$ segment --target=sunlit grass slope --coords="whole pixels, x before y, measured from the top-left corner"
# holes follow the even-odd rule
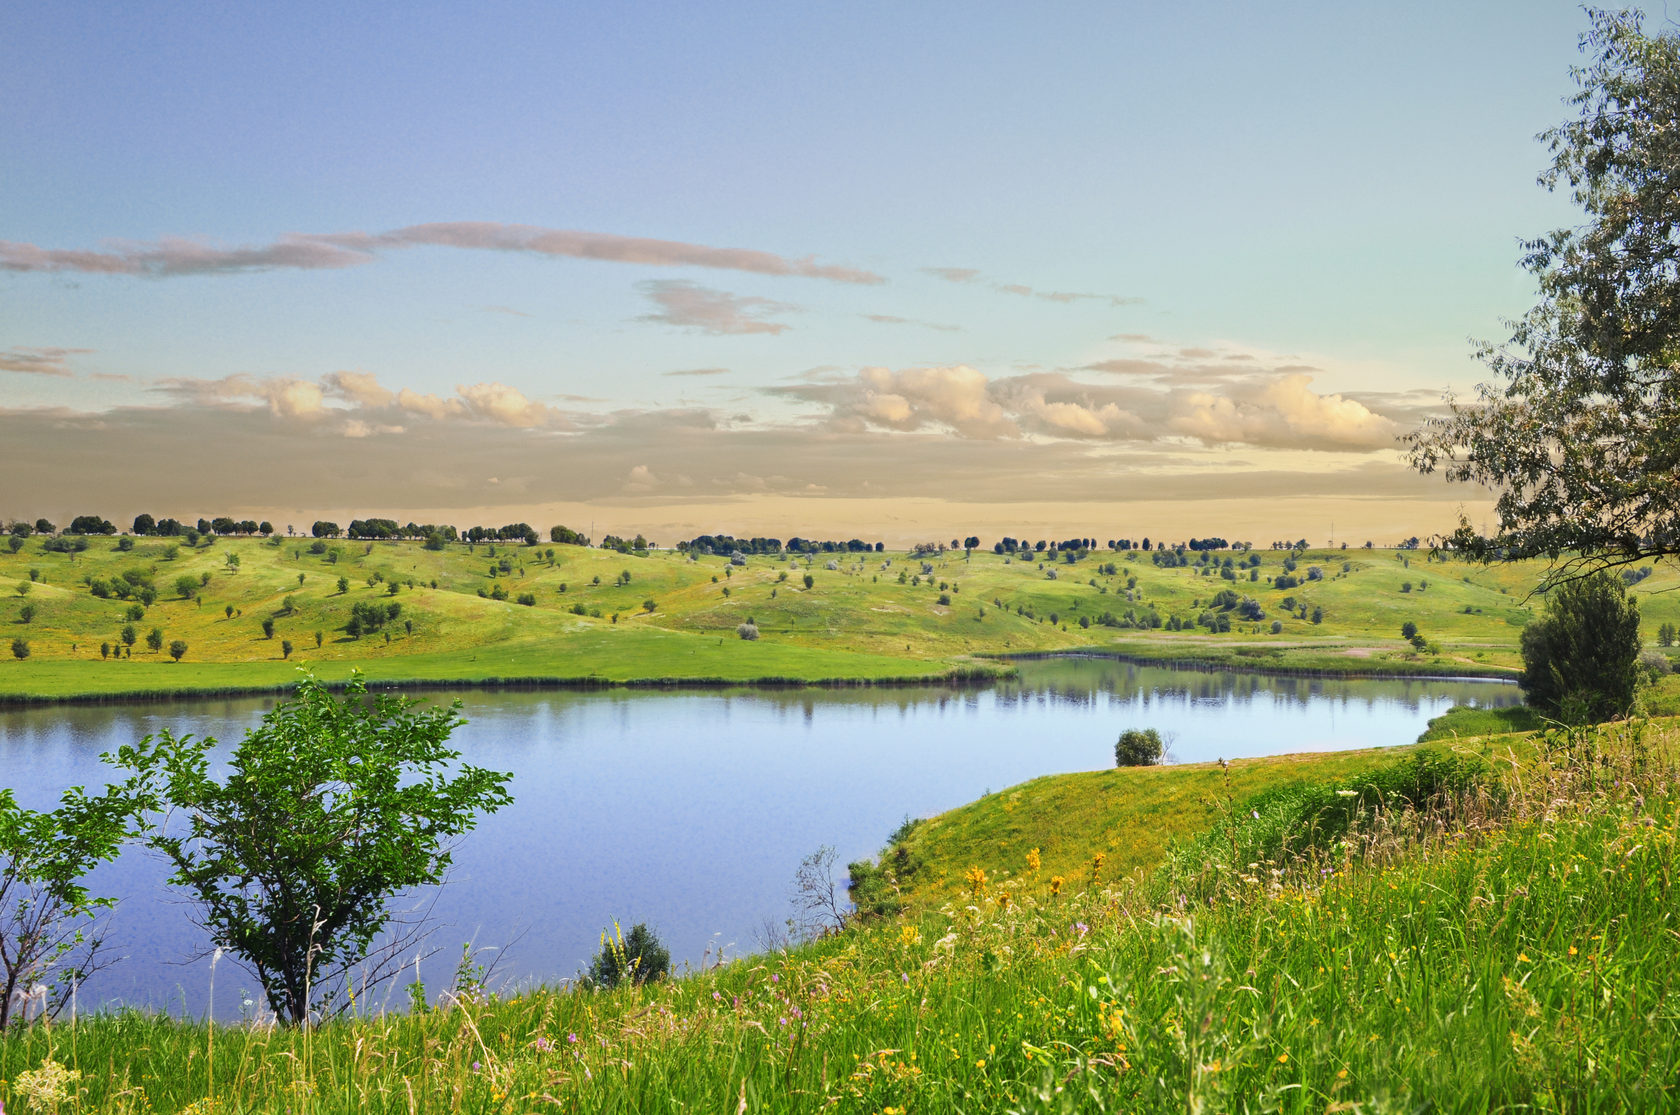
[[[1333,839],[1296,841],[1286,858],[1263,853],[1265,819],[1283,787],[1237,796],[1222,830],[1181,840],[1172,859],[1140,882],[1069,874],[1058,888],[1048,859],[1036,870],[1008,849],[973,862],[962,894],[774,955],[748,958],[662,985],[607,991],[529,989],[483,999],[468,981],[426,1013],[335,1022],[308,1033],[123,1014],[0,1036],[0,1075],[8,1110],[51,1110],[42,1082],[57,1077],[59,1110],[345,1112],[729,1112],[1650,1111],[1673,1109],[1680,1061],[1672,956],[1680,909],[1675,890],[1680,818],[1672,765],[1674,727],[1620,727],[1527,744],[1524,762],[1493,767],[1463,794],[1415,808],[1362,809]],[[1169,767],[1158,790],[1183,797],[1207,789],[1208,771]],[[1305,788],[1334,796],[1352,768]]]
[[[0,697],[41,697],[285,686],[301,661],[334,678],[355,665],[376,679],[450,681],[497,679],[793,681],[913,679],[995,669],[989,656],[1081,649],[1236,666],[1357,672],[1497,672],[1515,667],[1518,631],[1541,605],[1527,596],[1544,572],[1537,564],[1486,567],[1430,560],[1425,552],[1342,550],[1287,553],[1216,554],[1205,564],[1159,567],[1149,554],[1100,551],[1076,562],[990,553],[822,555],[794,560],[753,557],[742,567],[722,557],[655,551],[643,557],[574,546],[455,545],[433,552],[416,543],[333,542],[313,553],[311,539],[223,539],[189,548],[178,540],[93,538],[81,555],[46,552],[36,536],[18,553],[0,552]],[[1665,567],[1636,585],[1650,635],[1680,612],[1680,577]],[[400,609],[382,628],[353,637],[347,628],[356,604]],[[1254,598],[1265,618],[1252,621],[1214,603],[1221,590]],[[1415,622],[1429,645],[1420,652],[1399,637],[1403,623]],[[1232,629],[1214,634],[1196,620],[1223,612]],[[1316,569],[1321,577],[1278,588],[1278,577],[1307,578]],[[744,623],[757,625],[757,641],[737,637]],[[179,664],[168,653],[176,640],[187,644]],[[1238,563],[1227,580],[1219,565],[1229,557]],[[13,643],[27,644],[27,659],[9,653]]]

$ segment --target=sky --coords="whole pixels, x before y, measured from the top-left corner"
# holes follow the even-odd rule
[[[0,14],[0,517],[264,516],[281,525],[373,515],[468,525],[520,521],[676,541],[702,532],[921,541],[961,534],[1392,541],[1487,516],[1487,493],[1411,472],[1397,439],[1485,377],[1471,339],[1498,339],[1534,299],[1519,243],[1577,219],[1567,200],[1535,184],[1548,156],[1536,134],[1566,118],[1585,13],[1555,1],[1395,4],[1243,1],[1179,4],[12,4]]]

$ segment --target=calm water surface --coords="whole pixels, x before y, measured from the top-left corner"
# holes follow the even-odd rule
[[[1158,668],[1093,658],[1024,661],[1019,679],[982,689],[677,692],[471,692],[462,697],[468,723],[451,740],[476,765],[513,772],[514,805],[483,821],[458,847],[453,878],[436,897],[439,954],[421,969],[430,988],[446,987],[462,942],[501,947],[497,976],[517,981],[565,979],[584,967],[613,919],[654,925],[678,962],[699,963],[707,951],[752,952],[765,925],[786,918],[792,877],[802,857],[824,844],[836,847],[842,864],[875,852],[904,817],[930,815],[1041,774],[1107,768],[1116,736],[1127,727],[1155,727],[1173,742],[1172,759],[1185,762],[1412,742],[1428,720],[1458,702],[1498,706],[1518,703],[1516,686],[1482,681],[1301,679]],[[147,705],[0,710],[0,785],[12,786],[25,806],[50,807],[65,786],[107,781],[99,754],[164,727],[224,740],[224,755],[273,703],[269,698]],[[90,983],[82,1002],[128,1003],[200,1014],[206,1005],[206,961],[184,962],[207,944],[178,897],[162,885],[164,866],[139,851],[95,873],[96,892],[119,897],[109,935],[126,959]],[[231,1018],[254,979],[224,966],[217,976],[217,1015]]]

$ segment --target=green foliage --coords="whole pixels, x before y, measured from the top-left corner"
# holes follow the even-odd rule
[[[209,756],[216,741],[163,731],[105,757],[130,775],[124,789],[147,811],[165,811],[143,840],[175,868],[170,881],[188,892],[215,944],[238,954],[255,972],[277,1017],[303,1024],[315,1010],[336,1011],[348,1006],[346,979],[355,967],[358,987],[392,976],[387,952],[369,958],[373,943],[393,922],[387,903],[398,891],[438,884],[451,861],[447,843],[511,800],[504,786],[511,776],[457,763],[460,754],[446,746],[450,733],[461,724],[458,707],[414,709],[416,703],[391,696],[371,697],[358,675],[337,699],[315,678],[305,674],[294,699],[278,704],[232,753],[225,782],[211,778]],[[387,938],[399,953],[412,946],[414,926],[399,924]]]
[[[1631,712],[1639,680],[1638,659],[1641,648],[1638,607],[1620,578],[1604,570],[1558,585],[1549,596],[1545,615],[1524,627],[1520,643],[1525,667],[1519,682],[1530,704],[1543,713],[1570,722],[1598,722]]]
[[[643,923],[636,923],[627,935],[615,924],[613,934],[602,933],[600,952],[591,962],[588,974],[589,983],[609,991],[625,982],[636,985],[661,981],[669,975],[670,955],[655,933]]]
[[[384,603],[369,601],[360,601],[353,604],[350,618],[346,625],[346,633],[354,637],[378,632],[388,623],[398,618],[401,613],[401,604],[396,602]]]
[[[1532,708],[1522,705],[1500,708],[1486,708],[1458,705],[1429,721],[1424,732],[1417,738],[1419,743],[1501,734],[1533,731],[1542,727],[1542,721]]]
[[[1239,875],[1260,863],[1282,867],[1331,852],[1354,828],[1380,811],[1410,810],[1450,817],[1462,812],[1475,795],[1501,800],[1505,793],[1486,760],[1478,756],[1421,747],[1396,763],[1378,767],[1346,780],[1276,785],[1239,800],[1226,799],[1221,816],[1209,830],[1172,848],[1167,868],[1174,889],[1204,898],[1222,891]]]
[[[20,660],[28,658],[31,653],[30,643],[25,639],[18,637],[13,639],[11,646],[11,650],[15,658]]]
[[[170,642],[169,647],[169,651],[171,658],[178,663],[188,650],[188,644],[183,640],[176,639]]]
[[[1156,728],[1142,729],[1127,729],[1121,733],[1115,746],[1115,763],[1119,767],[1156,765],[1162,761],[1165,749],[1162,738]]]
[[[1580,45],[1593,57],[1572,72],[1579,89],[1570,100],[1580,114],[1545,133],[1554,161],[1540,180],[1549,190],[1565,186],[1584,213],[1568,227],[1527,241],[1522,265],[1538,286],[1540,298],[1503,345],[1482,344],[1479,355],[1496,376],[1470,400],[1410,436],[1412,465],[1425,473],[1440,469],[1449,481],[1475,482],[1497,491],[1498,532],[1483,539],[1465,521],[1452,541],[1465,551],[1482,557],[1571,556],[1565,570],[1670,554],[1680,545],[1680,485],[1674,484],[1673,427],[1680,360],[1680,242],[1669,232],[1680,218],[1680,193],[1673,187],[1680,164],[1671,125],[1680,115],[1680,35],[1647,35],[1637,11],[1590,11],[1592,26]]]
[[[98,863],[115,859],[125,832],[123,821],[130,804],[120,792],[109,789],[92,799],[77,786],[63,793],[57,810],[42,813],[18,807],[11,789],[0,789],[0,992],[0,1031],[15,1019],[11,1012],[22,1003],[24,993],[37,984],[46,988],[46,1013],[55,1014],[76,984],[102,964],[93,916],[112,902],[91,896],[82,879]]]

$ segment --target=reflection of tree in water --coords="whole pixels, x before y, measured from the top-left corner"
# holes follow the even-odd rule
[[[1020,677],[998,684],[998,702],[1003,708],[1045,699],[1078,707],[1090,706],[1100,694],[1112,702],[1134,703],[1146,708],[1155,703],[1170,705],[1212,704],[1223,705],[1265,701],[1279,706],[1302,707],[1325,701],[1344,708],[1356,706],[1371,710],[1387,703],[1415,709],[1425,700],[1455,699],[1467,703],[1498,705],[1515,703],[1516,694],[1507,687],[1476,680],[1432,680],[1380,677],[1349,678],[1281,675],[1142,664],[1094,656],[1070,656],[1019,661]]]

